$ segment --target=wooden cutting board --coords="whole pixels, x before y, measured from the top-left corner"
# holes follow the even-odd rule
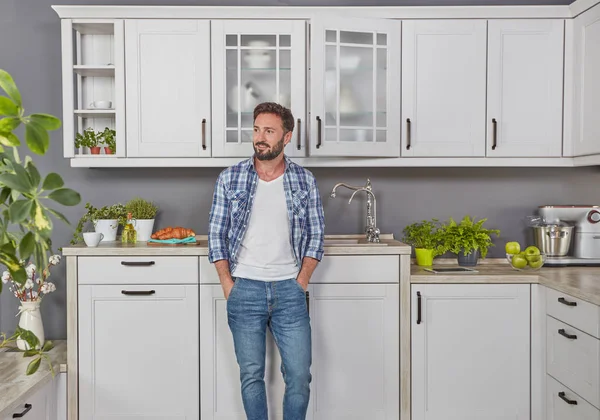
[[[200,245],[201,241],[197,240],[195,241],[197,242],[181,243],[169,243],[151,242],[147,242],[145,243],[149,246],[195,246]]]

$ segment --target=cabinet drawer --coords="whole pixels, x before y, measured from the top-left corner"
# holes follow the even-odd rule
[[[145,257],[135,256],[125,256],[121,257],[78,257],[78,284],[198,284],[198,258],[193,256],[177,257],[163,257],[149,256]]]
[[[547,313],[555,318],[591,335],[600,339],[600,307],[596,305],[581,300],[549,288],[546,288],[547,306]]]
[[[548,375],[547,377],[546,394],[547,416],[547,420],[600,420],[600,411],[594,407],[570,389],[560,383]]]
[[[563,384],[567,386],[596,407],[600,407],[600,341],[589,335],[547,315],[547,372]]]
[[[315,270],[309,283],[336,283],[340,284],[347,283],[399,283],[399,255],[363,255],[329,256],[325,255]],[[209,262],[208,257],[200,257],[200,283],[205,284],[219,284],[219,279],[215,267]]]

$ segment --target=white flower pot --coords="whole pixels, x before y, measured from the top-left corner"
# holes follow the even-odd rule
[[[153,230],[154,223],[154,219],[134,219],[134,227],[136,231],[137,235],[137,242],[145,242],[152,238],[151,237]]]
[[[38,339],[40,344],[38,348],[41,348],[45,342],[45,337],[43,324],[40,309],[40,301],[29,301],[25,302],[21,302],[19,326],[23,329],[31,331]],[[20,350],[29,350],[30,347],[25,340],[17,339],[17,345]]]
[[[101,219],[94,222],[95,227],[95,231],[104,235],[103,240],[102,238],[101,242],[116,241],[117,232],[118,226],[118,219]]]

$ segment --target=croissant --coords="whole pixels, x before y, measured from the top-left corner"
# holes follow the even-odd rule
[[[178,227],[167,227],[158,231],[151,235],[151,239],[157,239],[161,240],[170,239],[183,239],[192,236],[196,236],[195,232],[191,229],[186,228],[177,226]]]

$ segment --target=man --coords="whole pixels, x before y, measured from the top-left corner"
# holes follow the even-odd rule
[[[311,331],[305,292],[312,274],[323,255],[324,219],[322,205],[315,178],[309,171],[292,162],[284,155],[283,150],[292,138],[294,119],[290,110],[276,103],[261,103],[254,110],[253,156],[221,172],[216,182],[209,224],[209,260],[215,264],[227,303],[228,323],[232,333],[237,361],[240,368],[241,390],[244,407],[248,420],[268,420],[267,401],[264,379],[266,343],[266,327],[270,329],[282,359],[281,369],[286,387],[283,403],[284,420],[305,420],[310,393]]]

